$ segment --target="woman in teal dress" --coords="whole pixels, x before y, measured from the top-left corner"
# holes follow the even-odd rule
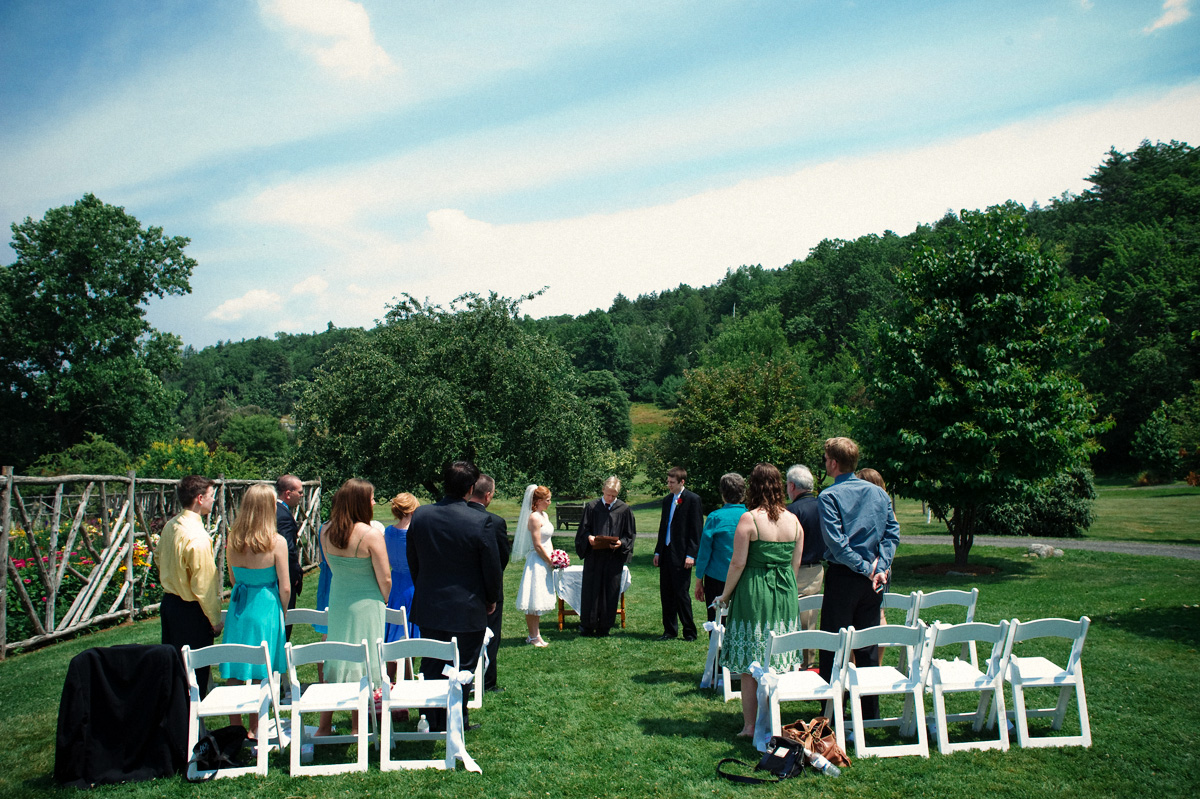
[[[284,612],[290,598],[290,587],[286,539],[276,534],[275,513],[276,497],[273,487],[258,483],[248,488],[229,532],[226,559],[233,590],[227,611],[222,641],[257,646],[266,641],[271,661],[270,672],[281,673],[286,671]],[[241,663],[220,664],[220,675],[231,684],[261,680],[268,675],[265,667]],[[253,714],[249,718],[251,734],[257,729],[257,716]],[[241,716],[230,716],[230,724],[241,724]]]
[[[330,520],[321,533],[323,552],[332,573],[329,601],[327,640],[357,644],[366,639],[370,663],[368,676],[372,683],[380,681],[377,642],[384,634],[385,602],[391,591],[391,573],[383,532],[373,527],[374,486],[366,481],[351,477],[340,487],[334,496]],[[324,677],[327,682],[351,682],[363,677],[363,664],[334,660],[325,663]],[[332,731],[332,712],[322,712],[317,735],[329,735]],[[357,713],[352,713],[352,729],[357,732]]]
[[[730,606],[722,652],[723,665],[741,674],[741,697],[744,721],[739,737],[754,736],[757,708],[757,682],[749,672],[753,662],[781,670],[794,666],[797,653],[788,653],[766,663],[766,652],[771,632],[782,634],[800,630],[795,573],[801,562],[804,532],[797,517],[787,511],[782,480],[778,469],[771,464],[759,463],[750,476],[746,504],[751,509],[742,515],[735,530],[733,553],[721,601]]]

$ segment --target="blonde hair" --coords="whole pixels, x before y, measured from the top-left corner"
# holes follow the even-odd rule
[[[411,515],[420,504],[419,500],[412,494],[408,492],[403,492],[392,498],[390,505],[393,516],[398,520],[406,516]]]
[[[275,508],[277,497],[273,488],[267,484],[255,484],[248,488],[243,498],[236,517],[230,527],[228,545],[239,553],[251,552],[262,553],[271,551],[275,545],[276,527],[276,512]]]

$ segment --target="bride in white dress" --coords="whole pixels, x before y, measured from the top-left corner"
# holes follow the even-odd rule
[[[556,597],[553,589],[551,559],[551,538],[554,527],[545,511],[550,505],[551,492],[547,487],[530,484],[526,489],[516,530],[513,552],[513,561],[525,556],[525,566],[516,600],[516,608],[525,614],[528,631],[527,643],[537,647],[545,647],[549,644],[540,636],[539,627],[541,615],[556,608]]]

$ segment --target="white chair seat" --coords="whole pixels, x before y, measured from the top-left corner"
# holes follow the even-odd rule
[[[868,694],[899,693],[904,691],[911,682],[910,678],[893,666],[879,666],[875,667],[863,667],[855,668],[847,685],[855,685],[861,693]],[[874,726],[882,720],[865,720],[866,726]]]
[[[1055,687],[1071,683],[1073,677],[1061,667],[1046,658],[1038,656],[1028,657],[1019,657],[1013,656],[1010,660],[1009,681],[1014,676],[1018,676],[1026,687],[1042,687],[1051,686]]]

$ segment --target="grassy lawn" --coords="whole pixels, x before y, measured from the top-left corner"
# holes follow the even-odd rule
[[[1200,562],[1073,551],[1060,560],[1030,561],[1007,549],[975,547],[971,558],[998,567],[999,573],[986,578],[918,577],[914,568],[947,558],[947,546],[904,546],[894,566],[896,590],[979,586],[981,620],[1089,615],[1094,622],[1083,654],[1094,740],[1094,747],[961,753],[946,757],[856,760],[841,778],[747,789],[716,778],[716,760],[728,756],[757,760],[750,745],[732,739],[740,724],[740,708],[696,687],[705,652],[704,643],[654,642],[660,630],[656,575],[650,564],[650,542],[638,541],[626,631],[607,639],[582,639],[546,620],[542,630],[552,646],[542,651],[523,645],[523,619],[510,608],[520,574],[514,564],[506,573],[507,610],[500,659],[501,694],[488,695],[484,709],[471,715],[484,726],[468,736],[468,745],[484,774],[425,772],[382,774],[374,767],[367,774],[293,780],[286,773],[286,756],[275,756],[269,776],[190,786],[179,779],[96,789],[96,795],[243,797],[414,795],[443,791],[464,797],[551,796],[683,796],[788,795],[814,790],[837,796],[898,797],[951,795],[1101,797],[1141,794],[1165,797],[1194,795],[1200,783],[1200,736],[1194,723],[1200,704],[1189,680],[1200,668]],[[0,661],[0,740],[0,796],[40,797],[60,794],[51,781],[58,701],[68,660],[87,647],[159,640],[159,620],[151,619]],[[437,757],[439,745],[407,744],[402,756]],[[797,704],[785,709],[789,717],[814,715],[817,708]],[[302,604],[312,605],[316,580],[309,579]]]

